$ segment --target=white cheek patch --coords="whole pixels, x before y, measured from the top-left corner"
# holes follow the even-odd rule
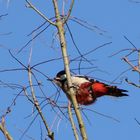
[[[65,80],[66,78],[66,74],[64,74],[61,76],[60,77],[61,80]]]

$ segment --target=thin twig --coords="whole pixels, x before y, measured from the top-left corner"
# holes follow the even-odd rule
[[[140,88],[140,85],[137,85],[136,83],[129,81],[126,77],[125,81],[129,84],[134,86],[138,88]]]
[[[28,75],[30,87],[33,100],[35,106],[44,124],[48,133],[48,137],[52,140],[54,140],[54,133],[52,132],[51,131],[45,119],[39,104],[37,98],[36,98],[33,86],[32,79],[32,72],[30,68],[30,65],[28,68]]]
[[[31,8],[35,11],[38,13],[36,14],[38,14],[44,19],[48,22],[53,25],[55,25],[55,23],[50,20],[37,9],[32,3],[27,0],[25,1],[28,3],[27,7],[30,8]]]
[[[31,69],[37,66],[41,65],[45,63],[52,62],[53,61],[62,59],[62,57],[58,57],[60,58],[56,58],[44,61],[38,63],[33,65],[32,67],[31,65]]]
[[[124,37],[135,49],[136,50],[137,50],[136,46],[125,36]]]
[[[38,30],[42,27],[48,22],[46,21],[44,22],[36,28],[30,32],[27,36],[29,36],[36,32]]]
[[[5,126],[5,120],[3,116],[2,121],[0,124],[0,130],[4,135],[7,140],[13,140],[13,139],[8,131]]]
[[[90,111],[94,113],[96,113],[96,114],[101,116],[112,120],[118,123],[119,123],[121,122],[117,119],[113,117],[102,113],[94,110],[82,107],[81,109],[83,110]]]
[[[5,16],[9,15],[7,13],[5,14],[0,15],[0,19]]]
[[[9,52],[12,57],[13,58],[22,66],[27,70],[28,68],[21,62],[14,56],[10,50],[9,51]]]
[[[29,124],[25,130],[23,132],[19,139],[20,140],[24,139],[23,138],[26,134],[34,122],[38,116],[40,114],[36,114],[36,115],[33,119]]]
[[[76,17],[72,17],[68,19],[70,19],[70,20],[75,22],[82,26],[83,27],[91,31],[97,32],[99,35],[104,35],[104,33],[108,32],[106,31],[105,31],[94,25],[89,24],[88,22],[83,20]]]
[[[136,121],[139,126],[140,124],[140,122],[135,118],[134,120]]]
[[[82,58],[87,62],[92,65],[94,64],[86,58],[84,56],[80,51],[78,47],[79,46],[77,46],[72,33],[70,29],[70,28],[66,22],[66,24],[67,28],[69,32],[70,36],[75,47],[80,56],[80,58]],[[80,62],[81,62],[81,61],[80,60]]]
[[[132,67],[133,70],[138,72],[139,74],[140,72],[140,68],[139,70],[138,66],[134,66],[128,59],[127,57],[124,57],[123,60]]]
[[[31,39],[22,47],[21,48],[18,52],[18,54],[25,48],[35,39],[48,28],[51,24],[48,25],[38,33]]]
[[[75,140],[79,140],[79,139],[76,128],[73,118],[72,113],[71,107],[71,103],[69,101],[68,108],[68,112],[70,121],[72,128],[75,138]]]
[[[116,52],[110,55],[109,57],[112,57],[119,54],[120,53],[126,51],[130,51],[130,50],[134,51],[134,49],[128,48],[124,49],[123,49]]]
[[[74,0],[72,0],[68,13],[64,20],[64,24],[63,22],[64,25],[68,20],[71,14],[73,8],[74,2]]]
[[[107,45],[109,45],[113,42],[107,42],[109,43],[105,43],[95,48],[94,49],[87,52],[81,55],[85,56],[88,55],[101,48]],[[76,57],[75,58],[71,60],[71,62],[76,60],[82,57],[80,56]]]
[[[35,138],[31,137],[31,136],[26,134],[25,137],[26,137],[31,140],[35,140]],[[24,133],[24,131],[16,126],[15,127],[20,133]],[[20,140],[20,139],[19,138],[19,140]]]
[[[0,72],[9,72],[14,71],[18,71],[27,70],[24,68],[14,68],[12,69],[8,69],[0,70]]]

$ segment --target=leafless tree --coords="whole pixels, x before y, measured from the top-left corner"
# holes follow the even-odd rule
[[[71,15],[74,5],[75,0],[71,0],[70,2],[63,0],[60,5],[58,0],[52,0],[52,3],[54,11],[54,17],[49,18],[38,9],[32,2],[26,0],[26,4],[27,10],[31,10],[38,15],[45,21],[31,32],[28,36],[32,38],[27,43],[19,49],[13,51],[12,49],[6,48],[8,53],[16,65],[16,67],[0,69],[0,73],[5,75],[8,73],[12,73],[17,78],[22,73],[22,77],[26,77],[24,82],[20,83],[14,80],[14,82],[4,81],[0,79],[0,86],[3,88],[10,89],[10,91],[14,92],[14,97],[12,101],[4,112],[2,112],[1,119],[0,130],[4,135],[7,140],[12,140],[12,135],[8,132],[5,121],[8,115],[12,113],[16,105],[19,98],[26,98],[25,103],[31,104],[32,110],[31,114],[25,118],[31,118],[29,125],[25,130],[19,130],[22,134],[20,140],[26,137],[33,140],[34,138],[27,134],[30,128],[38,117],[40,121],[40,135],[41,139],[46,139],[55,140],[55,134],[53,130],[54,126],[58,126],[60,121],[64,119],[70,122],[73,133],[74,139],[78,140],[82,138],[83,140],[87,140],[88,138],[82,115],[83,114],[88,121],[88,117],[84,114],[83,110],[86,110],[84,107],[78,105],[72,83],[71,79],[71,75],[70,71],[74,71],[75,69],[70,68],[70,64],[74,62],[78,63],[78,67],[76,69],[80,75],[82,69],[87,69],[91,72],[97,67],[92,64],[94,60],[90,60],[87,56],[93,53],[97,50],[104,47],[108,46],[113,42],[109,42],[102,44],[95,48],[86,52],[81,52],[76,43],[73,34],[69,25],[68,21],[71,21],[89,30],[96,32],[100,35],[105,35],[103,34],[107,32],[97,26],[89,24],[89,23],[79,18],[72,16]],[[57,44],[61,49],[61,53],[60,57],[54,57],[50,59],[47,58],[43,61],[32,64],[32,57],[33,47],[29,47],[42,33],[48,31],[49,27],[53,28],[57,31],[54,34],[54,39],[52,39],[52,46],[57,39]],[[42,69],[40,71],[39,67],[43,67],[50,63],[56,63],[62,60],[63,62],[63,66],[66,72],[68,83],[68,93],[66,93],[66,97],[70,97],[70,99],[65,99],[66,102],[63,103],[59,102],[60,96],[60,91],[53,82],[50,75],[45,73]],[[127,55],[122,58],[130,67],[130,69],[134,72],[140,73],[140,51],[130,42],[134,48],[122,50],[112,55],[115,55],[123,51],[129,50],[130,51]],[[68,44],[66,38],[67,33],[68,33],[75,48],[78,54],[78,57],[71,58],[68,49]],[[114,121],[119,122],[119,120],[110,116],[97,112],[93,110],[87,109],[89,111],[91,111],[108,118]],[[29,51],[28,59],[26,63],[21,57],[27,47]],[[47,112],[53,112],[55,116],[52,123],[50,123]],[[47,85],[51,85],[54,89],[51,93],[47,93],[46,89]],[[130,60],[129,57],[134,53],[138,54],[138,59],[134,60]],[[131,82],[127,77],[126,81],[127,83],[137,87],[140,87],[138,84]],[[66,13],[64,10],[66,3],[69,7]],[[83,67],[82,64],[86,63],[90,65],[89,67]],[[0,19],[6,15],[8,14],[0,15]],[[134,65],[133,62],[137,62],[137,65]],[[62,3],[62,9],[59,7]],[[45,136],[42,134],[45,130]],[[59,120],[56,125],[57,118]],[[125,37],[128,41],[130,40]],[[60,8],[62,11],[61,13]]]

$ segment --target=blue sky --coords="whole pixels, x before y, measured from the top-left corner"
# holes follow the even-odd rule
[[[120,50],[134,47],[123,37],[126,36],[138,49],[140,44],[140,33],[139,29],[140,23],[139,17],[140,9],[140,4],[133,3],[127,0],[119,0],[115,1],[109,0],[104,1],[99,0],[80,1],[76,0],[73,11],[71,16],[81,19],[94,26],[94,32],[83,27],[71,20],[68,23],[74,38],[76,44],[81,52],[84,53],[94,49],[106,43],[113,42],[97,50],[86,56],[87,59],[92,60],[93,66],[86,62],[82,62],[81,67],[92,67],[92,69],[81,70],[81,74],[87,74],[91,77],[111,82],[122,72],[130,67],[120,59],[128,53],[128,50],[112,57],[109,56]],[[0,54],[1,58],[0,65],[0,69],[22,68],[8,53],[8,49],[10,49],[14,55],[25,65],[28,65],[30,49],[32,46],[32,56],[30,64],[33,65],[40,62],[61,57],[61,52],[59,47],[59,43],[56,28],[50,27],[41,34],[33,41],[19,54],[16,52],[22,47],[40,31],[45,28],[47,24],[30,36],[26,36],[45,21],[31,9],[25,7],[26,1],[11,0],[7,6],[7,1],[0,0],[0,15],[8,12],[8,16],[4,17],[0,20]],[[99,140],[103,139],[112,140],[125,140],[123,139],[132,140],[130,139],[139,140],[140,126],[136,123],[135,118],[140,121],[139,103],[140,96],[139,89],[129,85],[124,80],[126,77],[130,80],[138,83],[139,74],[129,71],[119,77],[115,82],[118,83],[123,82],[116,85],[127,90],[128,90],[129,97],[125,97],[117,99],[116,98],[104,97],[98,99],[96,103],[84,108],[87,108],[112,117],[120,121],[119,123],[111,119],[89,111],[85,109],[84,112],[89,120],[89,122],[83,114],[83,117],[85,122],[89,140]],[[14,139],[17,140],[21,137],[22,133],[29,125],[35,116],[34,114],[28,117],[34,109],[31,103],[23,96],[19,96],[16,101],[16,105],[11,108],[12,112],[7,115],[6,120],[7,127]],[[56,113],[54,113],[48,104],[43,110],[44,113],[50,125],[56,120],[53,126],[53,130],[55,133],[56,139],[74,139],[70,125],[66,118],[56,109],[58,114],[60,114],[62,118],[57,117]],[[12,83],[19,84],[23,86],[28,86],[28,81],[27,72],[23,71],[10,72],[0,73],[0,80],[6,83]],[[20,91],[20,89],[11,89],[0,86],[0,114],[2,115],[6,109],[12,102],[15,97]],[[57,60],[35,67],[48,76],[52,78],[59,70],[63,69],[63,65],[62,60]],[[33,2],[44,14],[50,18],[54,16],[54,12],[52,6],[51,1],[45,1],[38,2],[34,0]],[[47,97],[54,96],[56,92],[55,87],[42,76],[37,73],[35,73],[38,79],[43,85],[43,89]],[[40,120],[39,116],[26,134],[37,140],[40,139]],[[73,44],[67,29],[66,30],[68,51],[71,60],[79,55]],[[58,104],[67,105],[65,96],[62,91],[58,100]],[[78,68],[79,62],[75,61],[70,64],[72,70]],[[43,97],[42,93],[35,87],[37,96]],[[137,55],[132,55],[129,59],[137,59]],[[4,140],[3,134],[0,134],[0,139]],[[29,140],[28,136],[26,136],[22,139]],[[54,38],[54,44],[51,43]],[[45,131],[43,131],[43,136],[45,135]],[[42,122],[41,125],[43,127]]]

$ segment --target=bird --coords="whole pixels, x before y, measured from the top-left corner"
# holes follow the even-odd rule
[[[128,96],[128,94],[126,94],[127,90],[121,89],[116,86],[109,85],[105,83],[99,81],[88,77],[89,76],[81,75],[73,75],[71,74],[72,87],[73,87],[75,93],[76,99],[78,104],[83,105],[90,105],[94,103],[97,99],[98,98],[106,95],[109,96],[117,97]],[[69,91],[68,85],[67,78],[65,70],[62,70],[58,72],[53,80],[54,83],[64,91],[62,92],[68,93],[68,89]],[[70,99],[69,95],[67,94],[66,94],[68,97]]]

